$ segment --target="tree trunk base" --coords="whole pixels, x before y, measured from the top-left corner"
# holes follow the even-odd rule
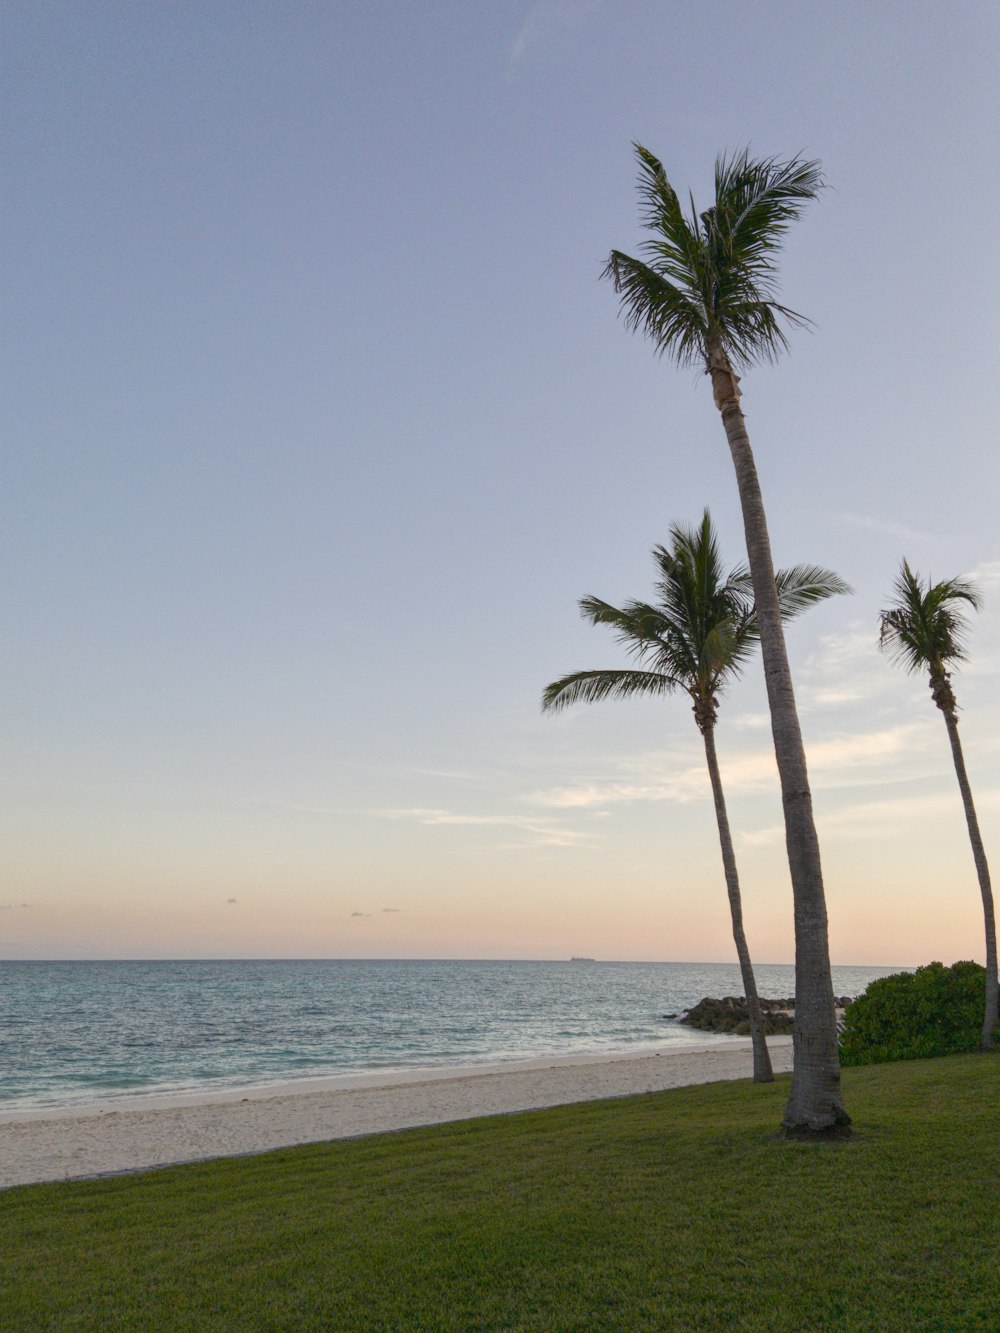
[[[846,1142],[857,1137],[851,1126],[851,1118],[844,1113],[844,1121],[819,1129],[813,1129],[806,1125],[782,1126],[781,1137],[788,1141],[821,1143],[826,1142]]]

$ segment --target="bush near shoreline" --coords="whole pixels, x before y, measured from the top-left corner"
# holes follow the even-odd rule
[[[960,961],[947,968],[935,961],[911,972],[897,973],[875,980],[847,1009],[840,1041],[841,1064],[849,1066],[934,1057],[976,1051],[980,1043],[985,1001],[986,968],[973,961]]]

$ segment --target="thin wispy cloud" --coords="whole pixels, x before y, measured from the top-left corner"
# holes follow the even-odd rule
[[[785,837],[785,829],[783,825],[771,825],[754,831],[741,831],[737,836],[737,843],[741,849],[764,848],[775,846],[783,842]]]
[[[510,61],[513,66],[522,61],[529,46],[539,26],[539,14],[537,9],[531,12],[521,27],[510,50]]]
[[[592,773],[581,779],[531,791],[524,798],[528,804],[545,809],[599,811],[603,808],[643,802],[671,801],[682,803],[705,798],[709,792],[707,772],[696,734],[692,734],[668,748],[621,755],[609,765],[611,771],[597,774]]]
[[[972,581],[983,587],[987,585],[992,588],[1000,587],[1000,561],[987,561],[979,564],[966,576]]]
[[[964,817],[957,785],[954,790],[947,789],[937,792],[854,803],[823,817],[822,828],[840,836],[849,835],[852,839],[880,837],[890,832],[906,831],[939,818],[952,819],[956,830],[964,830]],[[1000,810],[1000,788],[978,789],[975,794],[976,811],[981,814]]]
[[[925,728],[918,722],[865,733],[835,735],[829,739],[809,744],[807,757],[810,771],[828,777],[847,771],[883,765],[902,756],[910,757],[925,748]]]
[[[953,821],[956,830],[964,826],[959,792],[952,782],[946,782],[940,790],[856,801],[824,813],[817,820],[821,838],[848,838],[852,841],[869,840],[909,833],[916,827],[933,825],[942,818]],[[770,825],[759,829],[742,832],[738,837],[739,846],[748,849],[766,848],[782,844],[786,832],[783,825]],[[980,815],[1000,811],[1000,786],[976,790],[975,803]],[[952,776],[942,773],[942,779]]]
[[[941,745],[932,718],[921,718],[917,721],[865,732],[836,734],[826,739],[805,744],[811,785],[818,790],[836,790],[913,781],[936,777],[948,770],[949,758],[945,746]]]
[[[531,835],[525,845],[574,846],[588,840],[590,835],[583,831],[569,829],[539,817],[513,814],[469,814],[434,808],[412,807],[371,812],[383,818],[411,821],[428,826],[446,826],[472,828],[509,829],[517,833]]]
[[[688,769],[685,773],[659,783],[643,784],[632,784],[621,782],[597,783],[560,787],[532,793],[528,798],[532,803],[543,807],[566,810],[580,810],[642,802],[671,801],[683,803],[700,798],[707,790],[707,776]]]
[[[745,713],[731,717],[727,717],[727,726],[739,731],[755,731],[768,730],[771,725],[770,715],[766,713]]]
[[[863,733],[841,733],[806,745],[811,784],[817,789],[834,789],[906,781],[937,775],[947,766],[947,759],[927,718],[913,722]],[[623,774],[610,779],[585,781],[532,792],[526,799],[538,807],[571,811],[596,811],[611,807],[648,802],[686,803],[711,799],[710,788],[704,762],[691,758],[673,767],[661,757],[641,756],[622,762]],[[729,753],[720,760],[726,795],[736,796],[777,789],[778,777],[773,750],[769,743],[741,753]]]
[[[812,708],[821,709],[860,703],[880,696],[899,693],[899,680],[895,679],[877,645],[877,626],[863,626],[856,621],[847,632],[822,636],[817,647],[797,674],[796,691],[803,713]]]
[[[531,48],[545,40],[558,40],[568,28],[586,18],[600,7],[604,0],[541,0],[529,12],[521,26],[510,49],[510,65],[514,67],[521,63]]]
[[[854,527],[892,537],[904,542],[921,543],[936,540],[933,536],[900,523],[867,515],[839,512],[829,515],[833,521],[847,524]]]

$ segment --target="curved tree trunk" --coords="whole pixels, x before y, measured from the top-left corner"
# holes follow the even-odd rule
[[[998,1022],[998,964],[995,914],[989,869],[982,841],[958,731],[958,723],[953,696],[947,687],[948,700],[942,701],[932,680],[931,688],[944,716],[961,794],[982,897],[985,923],[986,963],[986,994],[984,1019],[980,1043],[982,1050],[994,1049],[994,1031]]]
[[[780,779],[794,907],[796,1004],[793,1032],[794,1054],[792,1086],[782,1122],[787,1132],[798,1135],[828,1132],[850,1123],[841,1094],[838,1038],[830,964],[827,919],[821,864],[804,752],[786,650],[767,527],[756,470],[739,401],[738,380],[721,349],[714,348],[709,361],[716,404],[720,410],[736,472],[758,619],[774,745]]]
[[[747,942],[743,926],[741,896],[735,857],[715,747],[713,725],[707,725],[703,733],[706,757],[712,787],[725,875],[732,920],[732,926],[748,1008],[753,1052],[753,1077],[755,1082],[764,1083],[773,1081],[774,1077],[765,1036],[763,1019]]]

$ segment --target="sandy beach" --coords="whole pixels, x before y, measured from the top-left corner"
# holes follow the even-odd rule
[[[122,1099],[55,1112],[0,1110],[0,1187],[105,1175],[180,1163],[262,1152],[270,1149],[596,1099],[618,1097],[699,1083],[751,1077],[751,1047],[748,1040],[627,1055],[576,1056],[501,1065],[357,1075],[216,1093]],[[768,1039],[775,1073],[791,1069],[791,1037]]]

